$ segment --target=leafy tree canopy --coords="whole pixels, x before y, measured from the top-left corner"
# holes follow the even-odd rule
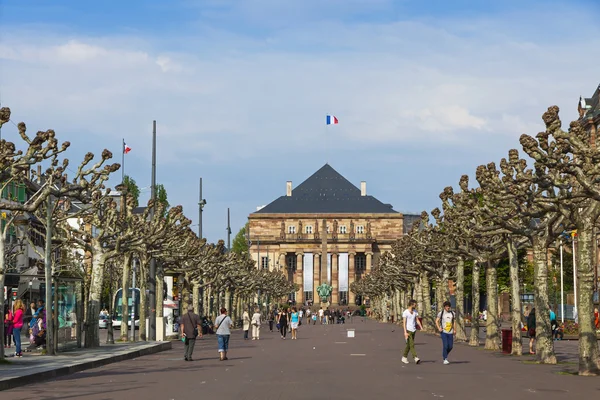
[[[126,174],[124,177],[123,183],[127,189],[127,195],[129,199],[133,202],[133,207],[135,208],[139,206],[139,202],[140,190],[135,180]]]
[[[246,223],[246,225],[242,228],[239,231],[236,235],[233,241],[231,251],[237,254],[242,254],[246,252],[248,252],[248,245],[245,234],[248,227],[248,223]]]

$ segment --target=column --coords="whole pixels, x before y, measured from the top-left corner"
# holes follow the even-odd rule
[[[332,281],[331,286],[332,286],[331,305],[339,305],[339,293],[338,270],[338,254],[333,252],[332,257],[332,268],[331,277]]]
[[[319,298],[317,290],[317,288],[320,284],[320,278],[321,258],[321,254],[319,253],[315,253],[314,256],[314,261],[313,266],[314,264],[313,285],[313,304],[319,304]]]
[[[296,270],[294,275],[295,277],[295,283],[299,285],[299,289],[296,293],[296,304],[302,304],[304,295],[303,290],[304,292],[303,285],[303,253],[301,252],[296,253],[297,257],[297,265]]]
[[[371,272],[372,263],[373,253],[371,252],[367,252],[366,255],[366,272],[367,274]]]
[[[348,299],[348,305],[354,305],[355,303],[355,295],[352,291],[351,289],[351,285],[355,282],[355,257],[356,253],[349,253],[349,257],[348,278],[348,284],[349,288]]]
[[[282,268],[285,272],[286,263],[285,259],[286,253],[280,253],[279,258],[279,262],[278,260],[279,266],[280,271]],[[275,267],[275,270],[277,270],[277,267]]]

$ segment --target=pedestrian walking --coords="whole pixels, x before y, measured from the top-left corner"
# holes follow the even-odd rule
[[[278,314],[277,319],[277,324],[278,324],[281,336],[281,337],[284,341],[286,338],[288,327],[289,313],[287,308],[285,308]]]
[[[244,336],[244,340],[248,340],[249,336],[249,331],[251,323],[250,317],[248,312],[245,310],[244,310],[242,318],[243,320],[243,326]]]
[[[417,328],[422,329],[422,325],[418,317],[418,313],[415,308],[417,303],[415,299],[410,299],[408,307],[403,313],[404,336],[406,341],[406,345],[402,359],[402,363],[408,364],[409,362],[407,358],[410,350],[416,364],[420,364],[420,360],[417,356],[415,348],[415,336]]]
[[[444,301],[442,311],[438,315],[435,322],[437,328],[441,335],[443,348],[442,352],[443,358],[443,364],[449,364],[448,357],[449,353],[452,351],[453,347],[454,336],[456,332],[455,325],[455,315],[451,308],[451,303],[448,301]]]
[[[528,333],[530,338],[529,345],[529,351],[531,355],[535,354],[533,347],[536,336],[536,311],[535,307],[533,307],[530,312],[528,316],[527,321]]]
[[[19,299],[17,299],[14,304],[13,309],[13,336],[16,348],[15,353],[15,357],[22,357],[21,340],[21,330],[23,326],[23,319],[25,308],[23,302]]]
[[[254,313],[252,317],[251,323],[252,327],[252,340],[259,340],[260,332],[261,320],[261,316],[260,311],[258,307],[255,307]]]
[[[215,319],[215,329],[217,337],[218,343],[218,350],[220,357],[220,361],[228,360],[227,355],[229,344],[230,334],[231,334],[230,330],[233,325],[233,322],[227,314],[226,308],[220,308],[221,315]]]
[[[274,311],[272,311],[268,314],[268,318],[269,328],[270,332],[273,332],[274,321],[275,319]]]
[[[558,324],[556,316],[556,314],[551,308],[549,314],[550,320],[552,337],[554,337],[554,334],[557,328],[558,328]]]
[[[200,317],[194,313],[194,308],[191,304],[189,307],[188,305],[188,310],[187,314],[180,319],[181,324],[180,325],[184,343],[184,350],[185,348],[184,357],[184,361],[193,361],[192,356],[194,349],[197,337],[202,337],[201,324]]]
[[[296,340],[297,338],[297,332],[299,324],[300,318],[299,312],[297,311],[295,307],[292,309],[291,318],[291,326],[292,340]]]
[[[6,349],[11,347],[13,327],[13,313],[7,302],[4,307],[4,344]]]

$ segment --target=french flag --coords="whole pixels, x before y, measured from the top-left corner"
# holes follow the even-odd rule
[[[338,124],[338,120],[335,116],[331,115],[327,115],[326,118],[326,124],[329,125],[334,124]]]

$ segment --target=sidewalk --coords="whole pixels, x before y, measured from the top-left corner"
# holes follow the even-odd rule
[[[103,345],[98,348],[89,349],[83,348],[62,352],[55,357],[44,356],[39,353],[24,353],[23,358],[7,357],[7,364],[0,364],[0,391],[16,387],[62,376],[112,363],[131,359],[171,349],[172,342],[137,342],[135,343],[122,343],[111,345]]]

